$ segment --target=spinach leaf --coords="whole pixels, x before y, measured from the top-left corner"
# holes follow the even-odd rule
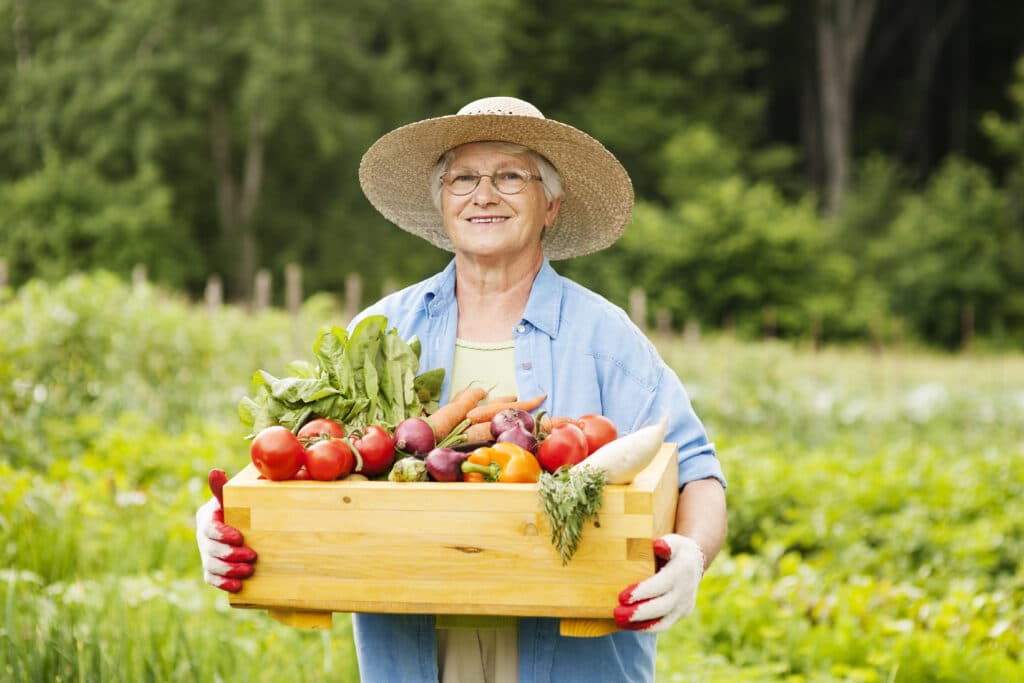
[[[238,406],[240,422],[252,428],[250,437],[269,425],[280,424],[295,432],[312,417],[326,417],[342,423],[350,430],[376,424],[392,429],[403,419],[436,411],[444,376],[444,369],[433,369],[417,376],[422,345],[417,337],[404,341],[395,329],[387,330],[387,319],[383,316],[369,316],[359,323],[350,334],[340,326],[328,326],[319,330],[313,346],[313,362],[298,359],[286,365],[286,377],[277,377],[263,370],[256,371],[251,380],[251,395],[242,398]]]

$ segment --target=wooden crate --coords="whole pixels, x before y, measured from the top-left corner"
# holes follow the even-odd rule
[[[630,485],[606,485],[598,527],[588,523],[576,555],[564,566],[550,540],[550,530],[535,485],[490,483],[435,483],[262,481],[251,464],[224,486],[225,522],[239,529],[259,555],[255,573],[230,600],[231,606],[266,609],[277,619],[296,626],[329,627],[332,612],[359,612],[534,616],[609,620],[620,590],[653,574],[655,567],[652,540],[673,530],[677,495],[676,447],[666,443],[653,461]],[[607,633],[609,627],[581,622],[562,631],[581,635]]]

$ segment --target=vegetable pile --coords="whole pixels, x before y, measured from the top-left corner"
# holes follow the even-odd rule
[[[383,316],[370,316],[357,325],[350,336],[340,327],[323,328],[313,346],[314,362],[298,361],[288,364],[289,376],[278,378],[260,369],[253,377],[254,395],[243,398],[239,405],[240,420],[252,429],[251,460],[264,478],[272,480],[307,479],[326,481],[349,478],[384,479],[394,482],[492,482],[537,484],[540,500],[551,527],[551,540],[565,565],[576,553],[587,521],[597,524],[605,484],[628,484],[656,456],[665,435],[666,420],[621,437],[611,419],[594,413],[575,418],[534,415],[547,398],[544,394],[521,400],[515,396],[489,397],[489,390],[473,384],[456,393],[445,406],[438,405],[444,369],[419,373],[419,340],[403,341]]]

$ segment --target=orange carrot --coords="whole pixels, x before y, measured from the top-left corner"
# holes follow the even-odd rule
[[[546,398],[547,394],[542,394],[529,399],[519,401],[498,403],[494,402],[481,406],[476,407],[469,411],[466,416],[472,423],[489,422],[492,418],[503,410],[510,409],[520,409],[528,412],[534,410],[540,406]]]
[[[466,443],[476,443],[493,441],[494,437],[491,433],[490,426],[490,421],[480,422],[481,423],[471,424],[464,433],[466,436]]]
[[[449,435],[455,427],[466,418],[469,411],[475,408],[488,393],[487,389],[476,386],[469,386],[454,396],[451,401],[431,414],[427,419],[434,432],[435,440],[439,441]]]
[[[487,399],[487,404],[494,403],[509,403],[514,402],[518,400],[518,395],[509,395],[507,396],[498,396]]]

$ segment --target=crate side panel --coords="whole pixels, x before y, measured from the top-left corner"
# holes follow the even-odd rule
[[[258,584],[255,576],[247,581],[242,591],[231,596],[231,604],[240,607],[282,607],[298,609],[350,612],[423,613],[537,616],[566,616],[608,618],[617,604],[617,596],[624,586],[619,581],[587,584],[577,583],[536,583],[526,589],[511,583],[494,583],[487,581],[461,585],[447,580],[411,577],[399,582],[383,580],[349,582],[332,578],[311,576],[301,581],[292,576],[264,576]]]
[[[308,508],[266,506],[250,508],[250,529],[260,531],[323,532],[344,532],[398,536],[411,536],[443,530],[453,532],[476,534],[499,533],[514,536],[523,534],[525,527],[532,524],[540,535],[550,534],[550,528],[543,513],[531,509],[518,513],[450,510],[446,511],[422,511],[418,512],[385,510],[369,511],[343,511]],[[642,537],[651,535],[650,515],[626,515],[600,514],[600,526],[588,525],[583,536],[606,537]]]

